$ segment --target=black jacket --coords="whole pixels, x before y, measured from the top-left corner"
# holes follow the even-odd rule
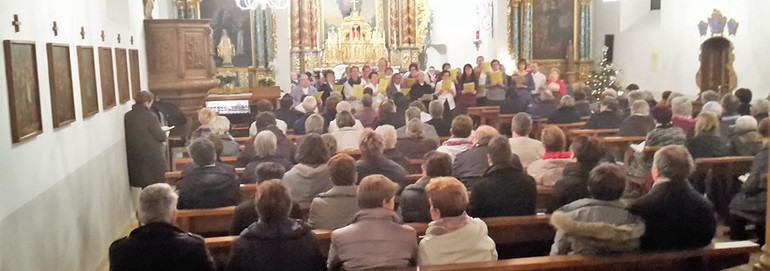
[[[112,243],[109,250],[110,271],[117,271],[199,271],[215,271],[215,265],[202,237],[189,233],[184,232],[180,229],[170,224],[160,223],[150,223],[133,230],[129,235]]]
[[[590,197],[588,196],[587,183],[590,171],[597,165],[577,162],[575,163],[570,163],[565,166],[563,170],[563,177],[554,186],[554,195],[559,208],[576,200]]]
[[[148,185],[165,181],[164,174],[168,169],[168,161],[166,160],[165,151],[163,144],[167,138],[165,132],[163,132],[157,117],[150,109],[141,104],[134,104],[131,111],[127,112],[124,117],[124,123],[126,143],[126,150],[129,182],[131,186],[144,188]]]
[[[462,182],[466,187],[468,191],[472,191],[478,182],[484,179],[485,174],[489,168],[488,155],[489,151],[488,150],[487,145],[477,145],[457,155],[452,165],[452,170],[453,176]],[[523,171],[523,167],[517,154],[512,154],[512,165],[516,171]]]
[[[430,209],[430,204],[427,196],[425,192],[425,188],[432,177],[423,177],[415,183],[407,186],[401,194],[400,196],[398,213],[402,216],[403,223],[428,223],[432,221],[429,209]]]
[[[258,165],[262,163],[269,162],[275,163],[284,167],[284,172],[288,172],[294,165],[288,160],[280,156],[274,155],[275,156],[261,157],[257,156],[253,158],[245,167],[243,175],[241,176],[239,180],[241,184],[254,184],[257,180],[257,174],[256,169]]]
[[[297,119],[298,119],[303,116],[303,113],[292,108],[280,108],[282,109],[275,110],[274,113],[277,119],[284,121],[287,125],[292,125],[292,129],[294,129],[293,126]],[[303,121],[303,125],[304,127],[304,123]]]
[[[255,205],[254,196],[249,199],[239,204],[236,208],[230,225],[229,234],[230,236],[238,235],[241,233],[252,224],[258,221],[259,217],[258,213],[256,212]],[[302,219],[301,208],[298,203],[292,201],[292,207],[290,215],[289,214],[290,218],[298,219]]]
[[[275,125],[271,125],[259,130],[259,132],[267,130],[273,132],[277,139],[277,155],[288,160],[292,163],[294,163],[294,159],[297,147],[293,141],[287,138],[285,134]],[[245,167],[256,155],[256,149],[250,147],[245,149],[237,156],[237,162],[239,167]],[[243,145],[248,146],[253,146],[256,136],[253,136]],[[303,133],[304,131],[304,120],[303,122]]]
[[[693,159],[713,157],[721,157],[729,155],[728,140],[720,135],[716,135],[704,134],[702,133],[687,141],[686,146]]]
[[[586,124],[584,129],[614,129],[619,128],[623,120],[623,119],[619,117],[618,113],[613,111],[605,111],[598,113],[592,114]]]
[[[405,124],[404,118],[404,114],[384,112],[380,112],[374,122],[375,127],[383,125],[390,125],[397,129],[404,126]]]
[[[708,200],[692,188],[689,182],[685,180],[672,180],[654,185],[647,195],[640,198],[630,206],[629,211],[634,214],[641,216],[644,220],[646,225],[646,230],[641,239],[641,250],[652,251],[686,249],[702,247],[710,244],[716,229],[716,223],[713,212],[714,208]]]
[[[655,120],[651,117],[647,116],[631,115],[622,122],[619,128],[618,136],[645,136],[656,127]]]
[[[547,123],[552,124],[562,124],[575,123],[580,122],[580,116],[574,107],[560,107],[552,114],[548,118]]]
[[[590,105],[591,104],[584,100],[580,100],[582,101],[576,101],[575,104],[575,109],[579,116],[582,117],[586,117],[591,115],[592,114],[590,106]]]
[[[537,192],[535,179],[510,165],[492,165],[484,174],[485,178],[476,184],[471,195],[468,208],[470,216],[479,218],[490,217],[534,215]]]
[[[300,221],[286,218],[282,220],[271,223],[260,222],[252,224],[233,242],[232,251],[228,266],[230,271],[250,270],[272,270],[301,271],[326,270],[326,263],[317,243],[309,226]]]
[[[298,135],[303,135],[306,133],[305,130],[305,123],[308,117],[313,114],[312,112],[310,113],[306,113],[298,118],[293,123],[293,128],[292,130],[293,134]]]
[[[176,186],[179,196],[177,207],[179,209],[197,209],[216,208],[236,205],[239,201],[239,184],[236,179],[235,171],[231,168],[227,168],[215,166],[196,167],[189,175],[183,176]]]
[[[363,158],[356,161],[356,166],[358,177],[356,184],[359,184],[364,177],[375,174],[381,174],[388,178],[392,181],[399,184],[402,188],[405,181],[407,172],[403,167],[395,162],[384,157],[373,159],[369,159]]]
[[[426,123],[434,126],[439,137],[446,137],[451,136],[450,130],[451,126],[451,121],[443,118],[432,118],[431,120]]]
[[[416,83],[412,86],[412,87],[409,93],[409,99],[410,101],[414,101],[422,97],[423,95],[428,94],[432,94],[435,92],[434,91],[430,84],[424,83],[426,84],[420,85]]]

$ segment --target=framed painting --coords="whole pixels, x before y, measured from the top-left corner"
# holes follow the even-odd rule
[[[128,68],[127,51],[123,48],[115,48],[115,57],[117,76],[117,81],[119,102],[122,104],[128,102],[131,98],[130,88],[129,85]]]
[[[73,88],[73,84],[69,45],[65,44],[47,43],[46,45],[48,61],[49,78],[51,102],[52,111],[53,127],[56,128],[66,125],[75,121],[75,112]]]
[[[107,47],[98,47],[99,59],[100,73],[101,85],[102,99],[103,109],[106,110],[115,106],[116,104],[115,84],[114,79],[113,63],[112,54],[112,49]]]
[[[129,52],[130,79],[131,91],[134,94],[141,91],[140,75],[139,62],[139,55],[137,49],[130,49]]]
[[[94,56],[94,51],[93,47],[87,46],[78,46],[77,48],[78,68],[81,98],[82,114],[84,118],[97,114],[99,112],[95,65]]]
[[[234,52],[232,59],[232,65],[236,67],[249,67],[253,65],[252,50],[252,41],[257,39],[253,37],[255,27],[252,18],[252,11],[242,10],[236,6],[233,1],[210,0],[205,0],[200,3],[200,19],[211,19],[210,25],[212,30],[213,50],[213,56],[216,67],[223,67],[224,61],[217,52],[218,45],[229,44],[233,46]]]
[[[532,23],[532,59],[545,60],[566,59],[568,50],[566,46],[571,45],[575,48],[574,44],[576,40],[576,1],[558,0],[533,0]]]
[[[17,143],[35,137],[43,132],[40,103],[39,86],[35,43],[31,41],[19,41],[5,40],[3,43],[5,58],[5,66],[7,83],[12,142]]]

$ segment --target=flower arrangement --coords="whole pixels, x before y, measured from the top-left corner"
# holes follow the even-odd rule
[[[268,87],[275,86],[275,80],[274,82],[273,78],[267,77],[258,80],[258,86],[263,87]]]
[[[217,74],[216,77],[220,82],[220,86],[222,87],[233,84],[235,82],[237,74],[235,72],[229,71],[224,71]]]

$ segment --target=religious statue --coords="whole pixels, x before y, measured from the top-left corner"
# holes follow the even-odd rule
[[[144,0],[144,12],[145,18],[146,20],[150,20],[153,19],[152,14],[154,7],[154,0]]]
[[[220,39],[220,41],[217,47],[217,52],[219,57],[222,58],[222,67],[232,67],[233,65],[232,60],[235,54],[235,48],[230,39],[228,35],[227,29],[222,29],[223,33]]]

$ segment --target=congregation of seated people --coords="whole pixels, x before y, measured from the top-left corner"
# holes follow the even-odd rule
[[[498,261],[498,251],[483,218],[550,214],[550,223],[556,233],[549,255],[600,255],[694,249],[710,245],[720,222],[731,226],[730,239],[743,240],[752,237],[744,230],[748,221],[735,215],[718,222],[713,203],[691,183],[696,159],[732,156],[755,156],[746,182],[729,205],[729,209],[764,217],[766,200],[770,101],[752,98],[748,88],[722,95],[708,90],[693,100],[678,92],[665,91],[660,101],[634,84],[623,90],[610,89],[591,92],[579,84],[565,84],[554,69],[547,80],[534,63],[519,61],[511,76],[496,59],[485,70],[482,56],[476,66],[468,64],[454,74],[450,65],[435,74],[422,72],[416,62],[405,73],[378,71],[369,66],[349,66],[341,79],[331,71],[322,71],[317,80],[304,75],[274,103],[264,100],[255,113],[249,140],[240,146],[230,134],[230,120],[205,107],[197,113],[201,126],[194,131],[185,150],[193,161],[181,168],[181,177],[173,183],[154,184],[142,189],[138,214],[140,227],[110,246],[111,270],[156,270],[154,266],[173,265],[175,270],[217,270],[201,236],[185,232],[173,224],[178,210],[236,206],[228,233],[235,238],[225,270],[382,270],[413,266]],[[653,153],[628,147],[626,159],[615,159],[601,135],[573,135],[562,125],[581,124],[577,129],[614,129],[612,136],[644,138],[641,149],[657,148]],[[501,114],[510,114],[509,125],[481,124],[477,116],[468,115],[473,106],[498,106]],[[313,230],[331,230],[330,250],[321,252]],[[540,189],[551,189],[554,199],[551,206],[539,206]],[[256,185],[256,192],[242,202],[239,185]],[[428,223],[422,235],[404,223]],[[390,79],[388,87],[379,87],[380,77]],[[233,165],[222,162],[224,157],[238,157]],[[367,86],[362,97],[354,89]]]

